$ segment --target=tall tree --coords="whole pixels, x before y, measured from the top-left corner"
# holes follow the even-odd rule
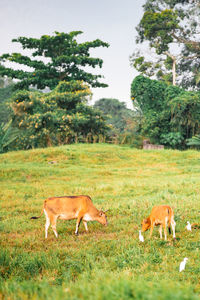
[[[200,27],[200,4],[198,0],[147,0],[144,6],[144,14],[137,28],[138,36],[136,41],[140,44],[141,48],[145,43],[145,51],[147,54],[147,47],[155,51],[155,60],[153,61],[148,59],[147,55],[142,55],[141,51],[135,51],[131,58],[131,62],[138,71],[149,76],[155,75],[159,78],[169,82],[171,81],[175,85],[178,80],[185,87],[193,87],[200,86],[199,82],[197,79],[199,71],[200,59],[200,42],[198,38]]]
[[[34,38],[20,37],[11,41],[20,43],[23,49],[27,49],[32,51],[31,57],[25,56],[20,53],[4,54],[0,57],[1,61],[0,70],[0,76],[6,75],[9,77],[21,80],[15,85],[15,88],[24,89],[29,89],[30,86],[34,86],[39,89],[43,89],[48,86],[51,89],[55,88],[60,81],[82,80],[93,87],[108,87],[105,83],[98,82],[102,75],[94,75],[84,70],[84,67],[102,67],[103,60],[99,58],[90,57],[90,49],[100,47],[107,47],[110,45],[98,39],[90,42],[78,43],[76,37],[83,33],[80,31],[73,31],[69,33],[57,32],[53,35],[44,35],[39,38]],[[21,67],[26,67],[26,70],[19,69],[17,70],[6,66],[7,61],[16,63]]]

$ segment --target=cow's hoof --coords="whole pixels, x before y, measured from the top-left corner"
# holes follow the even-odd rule
[[[76,233],[74,234],[77,236],[80,234]]]

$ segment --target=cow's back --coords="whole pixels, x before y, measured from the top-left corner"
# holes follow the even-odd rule
[[[171,217],[173,214],[173,212],[170,206],[166,205],[159,205],[161,206],[156,206],[152,208],[152,211],[150,216],[153,218],[164,218],[165,216],[169,216],[171,219]]]
[[[82,195],[78,196],[72,196],[52,197],[45,200],[44,205],[44,209],[49,210],[47,211],[51,212],[56,215],[62,214],[67,212],[71,214],[75,214],[80,211],[83,210],[87,210],[90,205],[93,205],[90,197],[85,195]]]

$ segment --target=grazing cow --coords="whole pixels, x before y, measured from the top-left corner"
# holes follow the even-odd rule
[[[151,238],[154,226],[156,226],[160,225],[159,231],[160,233],[160,238],[162,238],[162,227],[164,227],[164,230],[165,240],[167,240],[167,233],[166,228],[167,226],[170,234],[171,232],[170,225],[171,225],[173,233],[173,237],[175,240],[175,226],[176,224],[174,220],[174,215],[173,211],[170,206],[164,205],[160,205],[162,206],[157,206],[153,207],[153,208],[149,217],[148,217],[142,221],[142,230],[143,232],[148,230],[150,227],[150,236]]]
[[[43,211],[46,217],[45,234],[45,238],[47,238],[48,230],[50,223],[56,237],[58,236],[56,229],[56,224],[57,218],[67,220],[77,219],[76,226],[75,234],[78,235],[78,228],[82,219],[86,230],[88,232],[87,221],[97,221],[103,225],[107,225],[107,220],[105,212],[99,210],[95,208],[90,197],[85,195],[78,196],[73,196],[53,197],[46,199],[43,206],[41,214],[39,217],[33,217],[30,219],[37,219],[43,215]]]

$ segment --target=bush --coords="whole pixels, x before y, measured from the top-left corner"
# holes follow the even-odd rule
[[[170,132],[166,134],[162,134],[161,137],[160,142],[161,140],[161,144],[165,145],[170,148],[175,149],[179,147],[180,148],[183,143],[184,139],[182,135],[180,134],[182,133],[176,132]]]
[[[17,128],[19,132],[18,138],[9,146],[9,150],[14,149],[26,149],[58,145],[87,140],[88,135],[97,136],[106,134],[108,128],[100,112],[86,105],[87,98],[91,93],[87,85],[86,85],[81,82],[70,81],[72,82],[60,82],[56,88],[51,92],[46,94],[34,91],[20,91],[13,95],[12,100],[12,108],[13,112],[12,119],[12,126]]]

